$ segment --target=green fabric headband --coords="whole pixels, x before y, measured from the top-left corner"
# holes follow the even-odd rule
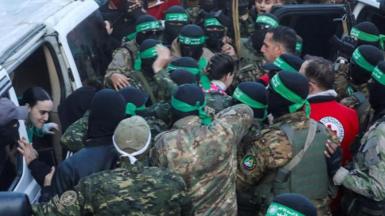
[[[200,75],[200,83],[205,90],[209,90],[211,86],[211,83],[206,73],[204,72],[206,68],[208,63],[207,59],[202,56],[199,60],[198,65],[201,72]]]
[[[384,49],[385,37],[385,35],[376,35],[364,32],[358,29],[353,27],[351,30],[350,35],[360,40],[370,42],[375,42],[379,41],[381,48]]]
[[[188,15],[185,13],[169,13],[165,15],[165,21],[170,21],[183,22],[187,22],[188,20]]]
[[[134,104],[132,103],[128,103],[126,104],[125,113],[132,116],[136,115],[136,111],[142,111],[146,109],[145,105],[143,105],[138,107]]]
[[[234,92],[232,97],[243,103],[255,109],[266,109],[267,107],[267,105],[259,102],[253,99],[246,94],[240,89],[237,87]]]
[[[282,205],[278,203],[273,202],[269,207],[267,211],[265,216],[305,216],[305,215],[293,209],[286,206]]]
[[[296,44],[295,49],[298,54],[301,54],[302,53],[303,43],[299,41],[297,41]]]
[[[304,99],[286,87],[279,77],[279,74],[276,74],[271,80],[271,85],[270,85],[274,91],[275,91],[284,98],[289,101],[295,104],[293,104],[289,106],[289,112],[292,113],[303,107],[305,104],[305,109],[306,117],[308,117],[309,119],[310,113],[310,105],[306,98]]]
[[[200,74],[200,70],[199,68],[191,67],[176,66],[171,64],[169,64],[167,68],[167,70],[170,74],[171,72],[172,71],[178,69],[182,69],[187,71],[193,74],[194,75],[198,75]]]
[[[136,31],[128,35],[123,39],[126,41],[130,41],[136,38],[137,33],[149,30],[153,30],[160,29],[162,27],[160,22],[158,21],[150,21],[148,22],[142,23],[137,25],[136,27]]]
[[[212,121],[211,117],[206,113],[204,109],[205,109],[206,103],[201,104],[199,103],[201,102],[197,101],[196,105],[191,105],[175,98],[176,97],[172,97],[171,102],[171,106],[178,111],[186,113],[187,112],[198,111],[198,115],[201,120],[203,125],[209,125]]]
[[[140,71],[142,67],[142,59],[146,59],[156,57],[157,55],[157,51],[155,47],[156,46],[152,47],[151,47],[141,52],[138,52],[134,63],[134,68],[136,71]]]
[[[362,68],[366,70],[367,72],[372,73],[374,66],[368,62],[360,52],[358,48],[353,52],[352,58],[354,62]]]
[[[205,38],[206,40],[205,36],[202,36],[198,38],[193,38],[180,35],[179,36],[179,42],[186,45],[201,45],[205,43]]]
[[[385,86],[385,75],[383,71],[382,72],[378,66],[376,67],[375,68],[372,73],[372,77],[377,81],[383,85]]]
[[[291,66],[285,61],[280,57],[278,57],[278,59],[277,57],[273,63],[273,64],[283,70],[290,72],[299,72]]]
[[[260,15],[262,16],[258,16],[256,20],[256,23],[260,23],[271,26],[271,27],[275,27],[279,26],[279,23],[274,19],[268,16]]]
[[[217,26],[223,27],[223,25],[219,22],[217,18],[207,18],[209,19],[205,19],[204,22],[204,27]]]

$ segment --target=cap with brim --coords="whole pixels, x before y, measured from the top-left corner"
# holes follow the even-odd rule
[[[0,111],[1,109],[0,116],[0,126],[3,126],[9,123],[10,121],[15,120],[26,120],[28,117],[28,111],[26,107],[20,106],[19,107],[15,105],[12,101],[7,98],[1,98],[0,101]]]

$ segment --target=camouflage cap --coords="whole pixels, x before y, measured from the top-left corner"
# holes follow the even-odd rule
[[[151,139],[151,135],[150,128],[145,119],[139,116],[132,116],[134,117],[127,118],[121,121],[115,130],[113,138],[114,145],[117,151],[121,154],[130,158],[131,163],[134,163],[136,160],[135,156],[139,155],[143,153],[148,149]]]

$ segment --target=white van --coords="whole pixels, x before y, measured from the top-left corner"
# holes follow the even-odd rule
[[[108,65],[111,52],[106,48],[107,36],[103,19],[94,0],[77,1],[73,0],[0,0],[0,96],[9,98],[18,106],[18,99],[27,88],[34,86],[40,86],[46,89],[54,99],[54,109],[50,116],[50,121],[58,122],[57,107],[64,98],[74,90],[82,86],[84,82],[95,80],[101,80]],[[33,179],[25,162],[18,154],[8,154],[5,169],[0,171],[0,191],[13,191],[26,193],[32,203],[38,199],[40,187]],[[36,147],[42,161],[55,166],[62,158],[62,151],[59,141],[60,134],[48,138],[43,146]],[[28,138],[24,122],[21,122],[19,132],[21,136]]]

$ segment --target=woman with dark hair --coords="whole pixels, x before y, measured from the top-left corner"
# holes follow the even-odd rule
[[[28,138],[31,143],[35,135],[40,137],[46,134],[54,134],[53,129],[60,130],[57,124],[52,122],[46,123],[49,118],[49,112],[51,112],[53,108],[53,102],[51,97],[43,88],[39,87],[34,87],[27,89],[24,93],[21,101],[21,105],[27,106],[28,112],[27,126]]]

